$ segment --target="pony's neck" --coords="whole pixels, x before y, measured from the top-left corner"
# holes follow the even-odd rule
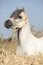
[[[23,43],[24,41],[32,38],[33,37],[34,37],[32,34],[30,27],[27,21],[27,25],[26,23],[20,31],[19,29],[18,35],[19,43]]]

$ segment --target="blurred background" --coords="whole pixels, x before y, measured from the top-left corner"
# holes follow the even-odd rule
[[[12,30],[11,29],[7,29],[4,27],[4,23],[7,18],[9,18],[9,17],[12,13],[12,12],[16,10],[17,6],[19,8],[23,8],[24,7],[28,16],[29,22],[29,24],[35,26],[36,29],[43,29],[43,0],[0,0],[0,35],[4,37],[2,38],[5,38],[6,39],[11,37]],[[16,35],[16,34],[15,33],[15,35]]]

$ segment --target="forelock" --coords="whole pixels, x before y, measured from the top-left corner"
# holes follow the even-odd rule
[[[15,18],[15,19],[19,16],[21,12],[24,12],[24,10],[22,9],[17,10],[19,9],[15,10],[11,15],[10,18]]]

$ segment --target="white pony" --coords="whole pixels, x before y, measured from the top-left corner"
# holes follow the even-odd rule
[[[18,29],[18,39],[19,41],[18,46],[16,52],[16,54],[23,55],[21,54],[27,53],[29,55],[34,55],[39,53],[43,53],[43,37],[39,38],[35,37],[32,33],[30,27],[27,15],[25,11],[23,10],[25,9],[18,9],[14,11],[10,17],[5,23],[5,27],[8,28],[13,28]]]

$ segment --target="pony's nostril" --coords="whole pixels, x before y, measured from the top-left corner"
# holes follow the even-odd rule
[[[6,20],[4,26],[9,29],[10,28],[14,25],[13,24],[11,20]]]

